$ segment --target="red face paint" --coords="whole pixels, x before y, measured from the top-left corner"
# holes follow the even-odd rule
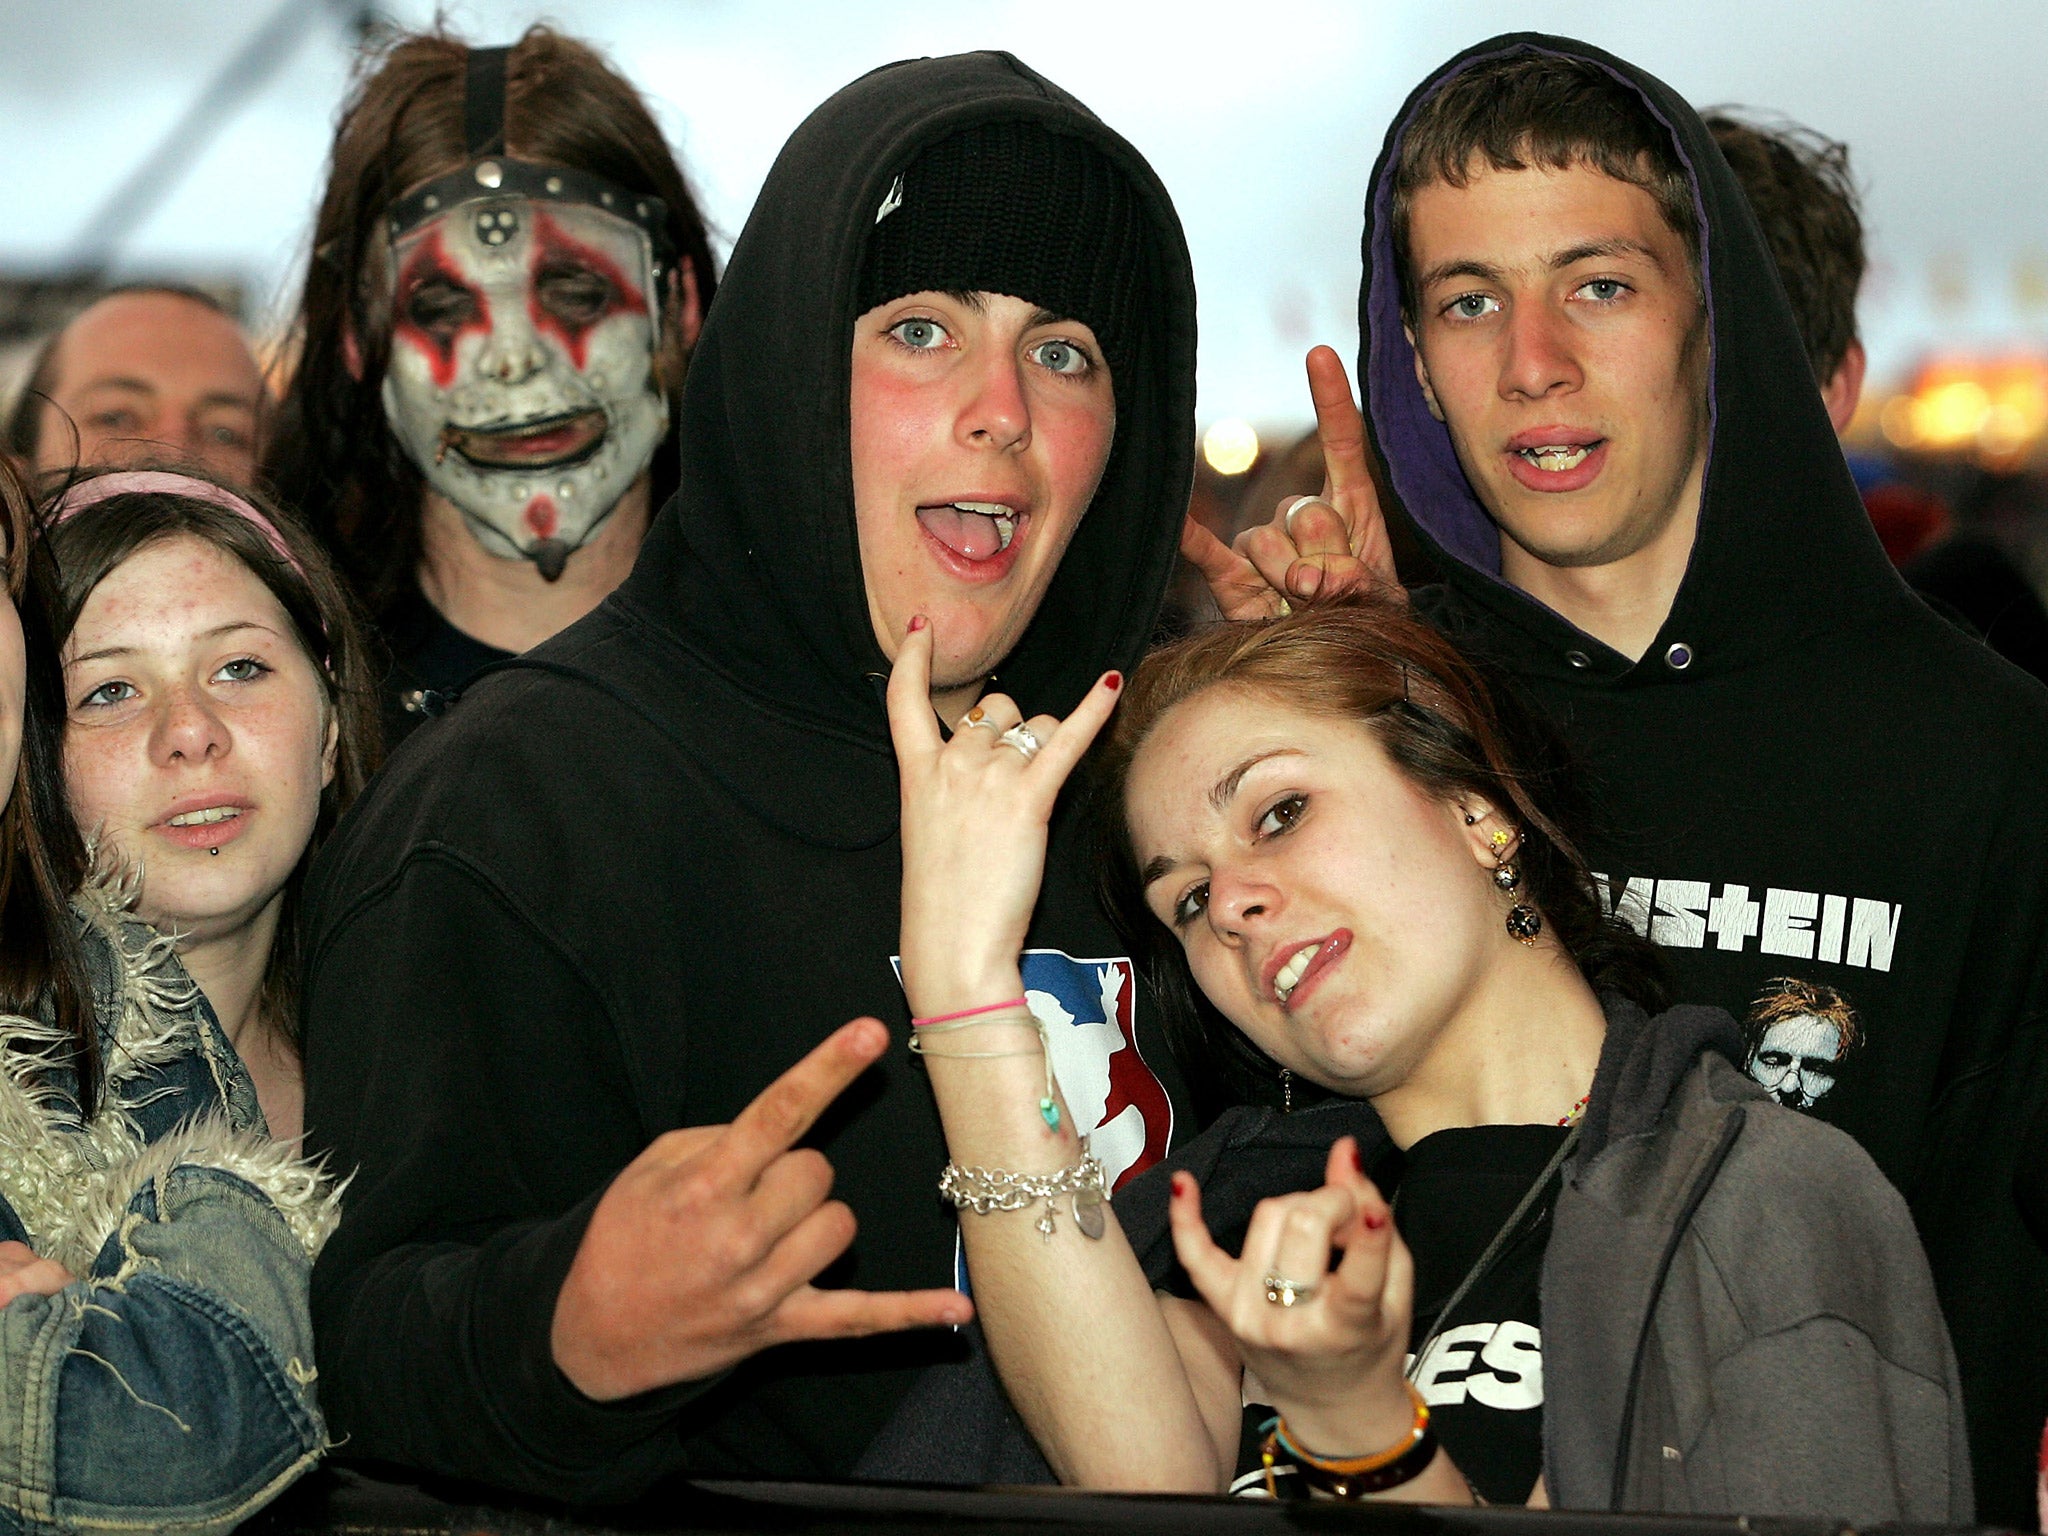
[[[489,304],[484,295],[464,280],[445,250],[439,228],[427,231],[405,263],[398,282],[394,337],[416,347],[428,362],[435,385],[444,391],[454,386],[457,371],[456,350],[462,337],[472,333],[488,335],[490,328]]]
[[[559,525],[559,517],[557,509],[549,497],[542,495],[534,498],[528,505],[524,514],[524,520],[528,528],[539,538],[550,538],[554,536]]]
[[[568,235],[544,210],[536,210],[534,218],[533,253],[529,289],[529,312],[536,329],[559,339],[579,372],[585,368],[588,335],[614,314],[645,315],[648,307],[638,287],[605,253]],[[599,284],[610,290],[600,295]]]

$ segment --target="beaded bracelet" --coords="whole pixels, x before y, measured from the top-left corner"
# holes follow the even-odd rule
[[[1298,1467],[1305,1485],[1344,1500],[1354,1500],[1404,1484],[1421,1475],[1434,1459],[1439,1445],[1430,1424],[1430,1409],[1412,1383],[1405,1383],[1414,1407],[1414,1419],[1408,1434],[1386,1450],[1358,1458],[1328,1458],[1306,1452],[1288,1435],[1284,1417],[1276,1418],[1261,1444],[1261,1458],[1266,1474],[1269,1492],[1273,1490],[1274,1468],[1282,1453]]]

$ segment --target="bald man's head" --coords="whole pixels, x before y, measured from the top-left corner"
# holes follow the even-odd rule
[[[67,470],[74,466],[176,460],[194,463],[233,483],[246,484],[254,479],[265,398],[262,371],[235,321],[203,295],[171,289],[140,288],[107,295],[77,316],[48,346],[9,427],[10,444],[42,472]]]

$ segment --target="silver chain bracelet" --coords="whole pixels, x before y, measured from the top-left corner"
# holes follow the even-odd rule
[[[1035,1224],[1045,1242],[1053,1237],[1059,1197],[1070,1196],[1074,1223],[1089,1239],[1099,1239],[1105,1231],[1104,1204],[1109,1199],[1103,1165],[1086,1151],[1077,1163],[1048,1174],[1036,1175],[949,1163],[939,1180],[939,1192],[957,1208],[973,1210],[978,1215],[1021,1210],[1042,1199],[1046,1205]]]

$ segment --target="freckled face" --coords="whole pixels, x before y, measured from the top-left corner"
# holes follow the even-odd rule
[[[1148,873],[1146,904],[1178,936],[1202,993],[1270,1058],[1310,1080],[1352,1096],[1371,1097],[1402,1083],[1467,1005],[1507,939],[1480,834],[1465,826],[1460,808],[1425,795],[1393,766],[1372,729],[1355,721],[1308,714],[1247,690],[1216,686],[1168,711],[1140,748],[1127,781],[1126,804],[1138,867]]]
[[[870,616],[878,643],[891,661],[911,616],[924,613],[934,625],[933,686],[954,689],[986,677],[1015,646],[1039,606],[1101,478],[1115,432],[1115,402],[1111,378],[1092,330],[1008,295],[919,293],[878,306],[855,321],[851,386],[852,463],[859,545]]]
[[[178,535],[141,548],[108,575],[89,596],[65,649],[67,790],[78,823],[144,872],[139,914],[152,924],[207,941],[245,926],[278,899],[313,835],[322,787],[333,778],[336,731],[316,665],[299,646],[289,618],[266,586],[235,557],[194,536]]]

